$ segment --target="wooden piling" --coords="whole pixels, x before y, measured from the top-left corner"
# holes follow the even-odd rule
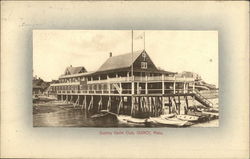
[[[178,96],[178,114],[182,114],[180,113],[181,105],[180,100],[180,96]]]
[[[169,114],[173,113],[172,112],[172,109],[171,111],[172,107],[172,104],[171,97],[168,97],[169,101]]]
[[[149,97],[149,106],[150,112],[150,116],[152,116],[152,97]]]
[[[123,101],[123,97],[121,95],[120,100],[117,112],[118,116],[119,115],[121,107],[122,107]]]
[[[134,103],[134,98],[132,94],[131,99],[131,116],[133,116]]]
[[[93,95],[91,95],[91,99],[89,103],[88,110],[89,112],[93,106]]]
[[[107,110],[110,111],[111,109],[111,97],[110,96],[108,97]]]
[[[99,113],[102,108],[102,96],[100,96],[100,99],[98,103],[98,111]]]
[[[73,104],[74,108],[79,104],[79,96],[78,94],[76,102]]]

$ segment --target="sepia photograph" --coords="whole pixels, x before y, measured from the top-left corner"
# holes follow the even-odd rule
[[[33,30],[33,123],[33,127],[176,127],[219,127],[218,70],[218,31],[158,30]]]
[[[249,22],[249,2],[244,1],[86,1],[12,1],[1,1],[1,63],[0,134],[0,158],[103,158],[110,159],[117,158],[121,159],[144,158],[162,158],[178,159],[182,158],[211,159],[223,158],[228,159],[249,159],[249,153]]]

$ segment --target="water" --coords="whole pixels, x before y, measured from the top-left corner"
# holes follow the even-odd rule
[[[115,116],[108,116],[101,119],[93,119],[89,117],[92,116],[85,111],[86,110],[79,108],[81,107],[76,107],[74,108],[72,104],[56,104],[52,102],[44,104],[40,104],[33,106],[33,126],[36,127],[134,127],[134,126],[138,127],[138,125],[133,125],[129,124],[119,123]]]
[[[33,126],[36,127],[160,127],[156,125],[136,125],[131,123],[129,124],[120,123],[116,118],[115,116],[108,116],[100,119],[93,119],[89,117],[91,116],[87,114],[85,110],[80,108],[81,107],[75,107],[74,109],[73,105],[60,103],[56,101],[52,101],[54,102],[49,102],[41,104],[37,104],[33,106]],[[210,121],[204,123],[200,123],[190,126],[193,127],[218,127],[219,121],[218,123],[218,119]],[[159,126],[161,127],[166,127],[168,126]],[[219,100],[214,100],[217,101]]]

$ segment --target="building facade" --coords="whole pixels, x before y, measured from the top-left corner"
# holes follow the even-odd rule
[[[59,83],[52,84],[52,93],[60,94],[75,93],[103,94],[158,94],[185,93],[191,91],[189,86],[193,86],[194,78],[186,77],[175,77],[176,73],[157,69],[153,62],[145,50],[133,52],[133,62],[132,59],[132,54],[130,53],[117,56],[109,57],[101,66],[98,70],[93,72],[89,72],[83,67],[71,67],[66,68],[65,73],[59,77]]]
[[[91,111],[95,113],[105,109],[118,114],[120,113],[135,116],[139,114],[143,116],[159,116],[162,112],[164,106],[172,107],[174,105],[178,109],[178,105],[180,105],[180,96],[186,97],[191,96],[206,105],[212,104],[205,99],[204,99],[195,92],[195,79],[192,77],[184,77],[186,76],[177,77],[175,72],[171,72],[160,69],[157,68],[145,50],[114,56],[110,52],[110,57],[102,64],[98,70],[89,73],[83,66],[79,67],[67,67],[63,75],[59,76],[59,83],[51,84],[50,94],[55,94],[59,100],[61,100],[74,103],[74,105],[79,105],[86,110]]]

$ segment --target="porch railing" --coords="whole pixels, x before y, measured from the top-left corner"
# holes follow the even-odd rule
[[[107,94],[108,96],[109,92],[108,90],[70,90],[66,91],[57,91],[57,94]],[[163,94],[162,89],[147,89],[149,90],[143,89],[135,89],[134,92],[134,94],[146,94],[146,90],[147,92],[147,94]],[[170,89],[164,89],[164,94],[170,94],[187,93],[194,93],[193,89],[185,89],[187,90],[181,89],[174,89],[176,90]],[[132,90],[130,89],[122,89],[121,94],[131,94],[132,92]],[[111,89],[110,92],[110,94],[119,94],[119,92],[115,89]]]
[[[137,82],[143,82],[148,81],[150,82],[155,81],[157,82],[162,81],[166,82],[168,81],[185,82],[185,81],[188,82],[194,81],[194,78],[180,77],[164,76],[147,76],[149,77],[141,76],[134,76],[134,81]],[[87,84],[91,84],[104,83],[121,82],[128,82],[132,81],[132,77],[131,76],[129,77],[116,77],[112,78],[104,79],[97,80],[87,81]]]

